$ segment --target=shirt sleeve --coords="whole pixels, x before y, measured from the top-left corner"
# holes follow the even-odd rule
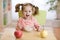
[[[34,17],[33,19],[35,28],[41,27],[40,26],[38,22]]]
[[[23,19],[21,18],[19,18],[17,25],[17,26],[19,29],[23,29],[25,25]]]

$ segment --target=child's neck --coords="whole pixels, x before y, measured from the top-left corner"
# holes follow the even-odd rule
[[[29,18],[22,17],[26,20],[31,20],[32,17],[27,17]]]

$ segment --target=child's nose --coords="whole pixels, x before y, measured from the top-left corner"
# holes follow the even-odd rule
[[[29,14],[29,12],[26,13]]]
[[[29,13],[28,11],[27,14]]]

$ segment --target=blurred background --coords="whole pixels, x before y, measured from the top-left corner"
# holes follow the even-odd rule
[[[60,11],[60,5],[59,7],[60,3],[59,4],[60,1],[58,0],[44,0],[46,1],[42,0],[37,0],[39,1],[35,0],[0,0],[1,4],[0,6],[1,12],[0,13],[1,19],[0,17],[1,21],[0,19],[1,23],[0,24],[2,23],[2,25],[5,24],[3,25],[8,25],[9,24],[13,21],[17,21],[18,19],[18,14],[19,13],[15,12],[15,5],[19,3],[27,3],[25,2],[30,3],[34,4],[34,5],[39,7],[39,11],[40,10],[46,11],[46,20],[48,21],[52,21],[50,23],[54,21],[54,22],[59,21],[60,21],[60,15],[59,17],[60,13],[59,9]],[[42,14],[43,14],[43,13],[42,12]],[[55,25],[56,25],[56,24],[55,23]]]
[[[45,25],[46,27],[54,27],[54,28],[59,28],[60,27],[60,0],[0,0],[0,31],[2,31],[4,28],[6,28],[6,27],[15,27],[16,26],[16,24],[19,18],[18,13],[17,12],[15,12],[15,5],[19,3],[31,3],[31,4],[34,4],[34,5],[39,7],[39,9],[41,13],[41,17],[38,17],[38,20],[40,18],[41,20],[39,20],[45,23]],[[45,14],[45,15],[44,14]],[[43,20],[43,21],[42,20]],[[43,25],[44,25],[44,24]]]

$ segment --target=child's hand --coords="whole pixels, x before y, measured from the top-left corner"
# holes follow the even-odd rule
[[[37,31],[38,31],[42,30],[40,28],[40,25],[37,29]]]

